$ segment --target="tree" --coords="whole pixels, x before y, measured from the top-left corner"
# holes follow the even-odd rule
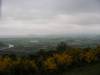
[[[95,53],[92,49],[88,49],[84,51],[83,51],[80,55],[81,60],[83,60],[88,63],[90,63],[95,60],[96,56],[95,58]]]
[[[65,42],[64,42],[62,42],[58,44],[56,49],[59,51],[64,51],[70,48],[69,47]]]
[[[7,45],[2,42],[0,42],[0,47],[5,47]]]
[[[73,57],[67,53],[65,52],[58,54],[54,54],[54,57],[58,65],[68,65],[72,64],[73,60]]]
[[[96,49],[96,56],[99,61],[100,58],[100,46],[97,46]]]
[[[53,71],[57,69],[57,65],[55,61],[55,58],[53,57],[48,57],[47,59],[43,61],[43,65],[45,70]]]

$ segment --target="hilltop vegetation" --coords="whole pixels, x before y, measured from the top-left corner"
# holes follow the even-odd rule
[[[70,47],[63,42],[59,44],[58,44],[55,51],[45,51],[41,50],[36,53],[36,54],[25,56],[21,56],[19,57],[15,55],[8,55],[8,54],[0,56],[0,75],[63,75],[61,74],[68,75],[76,75],[73,73],[77,73],[77,75],[87,75],[89,74],[94,75],[98,75],[100,74],[98,66],[99,68],[100,64],[100,48],[98,45],[95,49],[89,48],[83,48],[85,49]]]

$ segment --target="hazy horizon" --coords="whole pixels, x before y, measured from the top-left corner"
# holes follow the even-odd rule
[[[45,35],[64,35],[62,34],[69,35],[89,35],[87,34],[94,35],[99,35],[100,33],[100,0],[2,0],[1,6],[1,10],[0,27],[0,37],[6,37],[19,36],[36,35],[42,36]]]

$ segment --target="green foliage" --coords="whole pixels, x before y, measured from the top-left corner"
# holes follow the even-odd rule
[[[62,42],[58,44],[56,49],[59,51],[64,51],[70,47],[64,42]]]
[[[5,47],[7,45],[2,42],[0,42],[0,47]]]

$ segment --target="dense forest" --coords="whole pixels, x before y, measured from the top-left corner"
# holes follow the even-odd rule
[[[84,48],[85,49],[71,47],[66,44],[67,43],[62,42],[61,43],[57,45],[56,50],[47,51],[41,50],[36,53],[32,55],[31,53],[31,55],[23,56],[17,56],[13,54],[9,55],[11,54],[5,54],[0,56],[0,75],[77,75],[75,74],[74,74],[73,69],[75,69],[79,68],[78,72],[82,71],[80,69],[80,68],[84,68],[84,69],[88,67],[86,66],[92,65],[99,64],[99,65],[96,66],[100,66],[100,51],[100,46],[97,46],[97,47],[93,49],[94,48],[88,48],[90,47]],[[95,75],[100,75],[100,71],[96,72],[98,74],[92,74]],[[69,72],[71,72],[72,70],[73,74],[69,74]],[[79,75],[87,75],[83,73],[84,74],[76,74]],[[99,67],[98,69],[96,68],[91,69],[93,70],[97,69],[98,71]]]

